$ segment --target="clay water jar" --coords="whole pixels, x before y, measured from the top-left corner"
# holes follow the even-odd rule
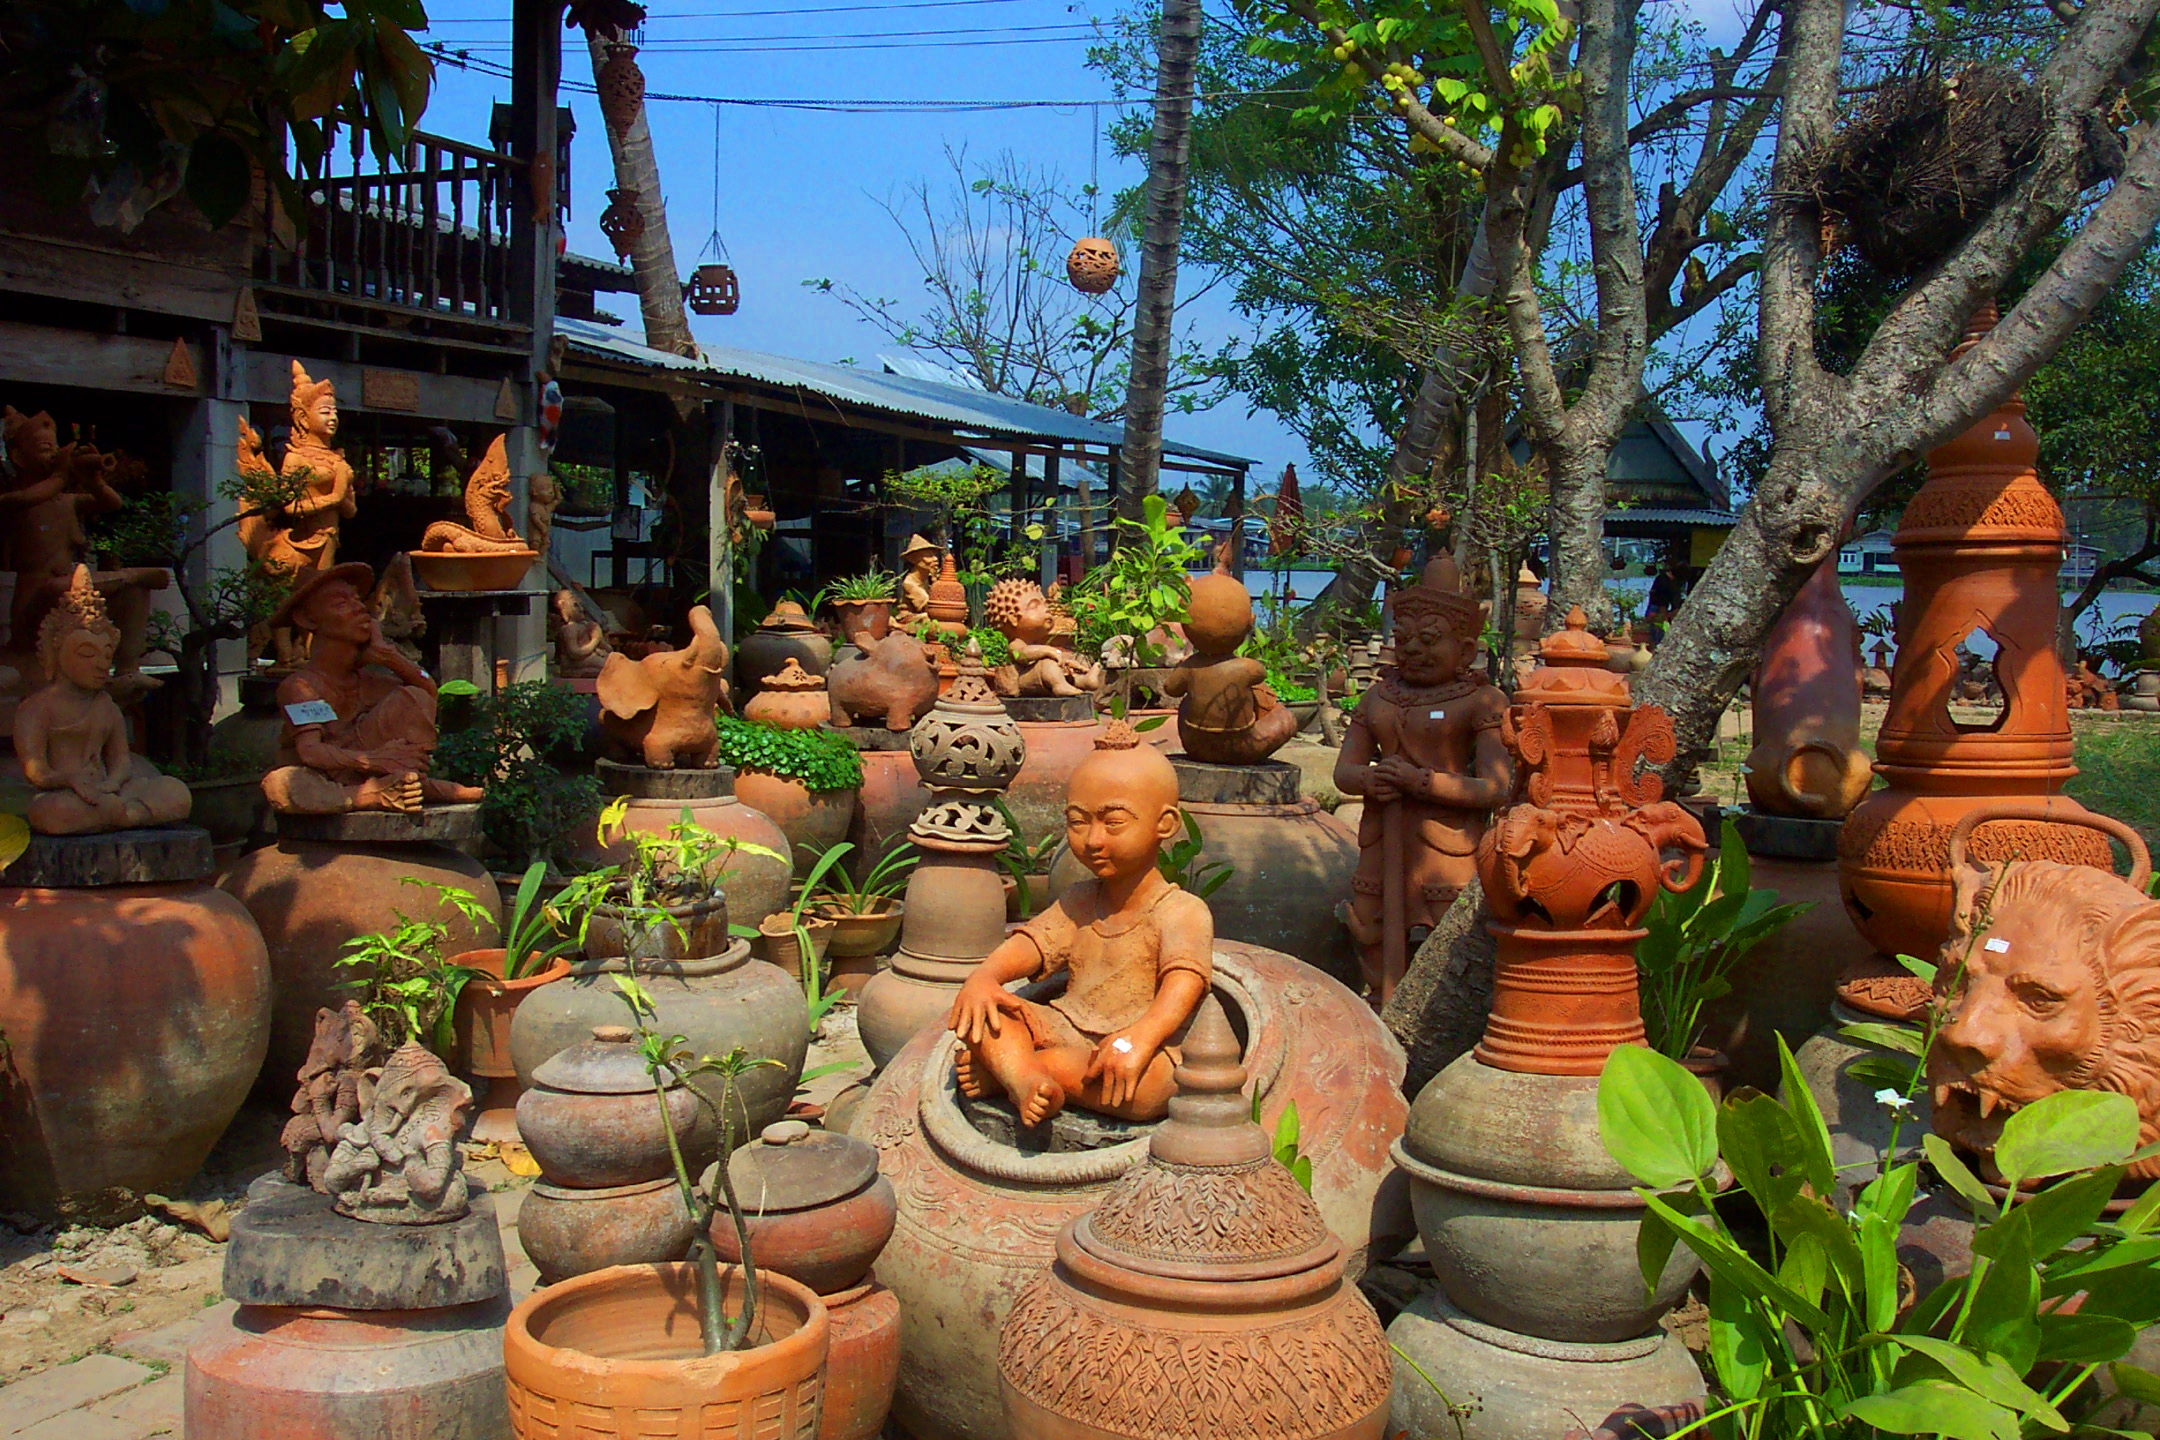
[[[509,1036],[516,1009],[533,990],[569,975],[571,961],[561,955],[535,972],[514,980],[505,979],[506,951],[500,947],[451,955],[446,962],[482,972],[462,987],[453,1014],[455,1053],[462,1058],[463,1072],[490,1082],[476,1104],[475,1140],[498,1141],[516,1139],[515,1113],[520,1091],[509,1053]]]
[[[796,875],[807,873],[820,853],[846,838],[857,811],[857,790],[851,789],[811,791],[801,780],[752,769],[738,770],[735,782],[736,797],[745,805],[765,815],[778,826],[791,847]]]
[[[533,1070],[532,1083],[518,1102],[519,1130],[544,1178],[553,1185],[584,1189],[635,1185],[673,1175],[660,1101],[632,1030],[622,1025],[594,1026],[589,1039],[561,1050]],[[715,1138],[695,1094],[677,1082],[666,1089],[666,1112],[680,1141],[696,1153],[708,1152]]]
[[[735,694],[740,701],[756,694],[768,676],[778,674],[791,658],[809,675],[824,676],[832,657],[832,644],[818,629],[798,604],[782,601],[738,647],[735,656]]]
[[[518,1214],[518,1240],[546,1284],[616,1266],[666,1263],[684,1258],[696,1233],[696,1220],[684,1203],[679,1182],[673,1176],[620,1186],[586,1189],[538,1181],[527,1190]]]
[[[822,1297],[827,1307],[831,1330],[824,1397],[824,1412],[816,1440],[874,1440],[883,1433],[898,1377],[901,1325],[899,1302],[892,1292],[871,1279],[856,1286]]]
[[[893,737],[894,749],[865,749],[860,754],[863,776],[857,807],[846,836],[856,847],[846,862],[859,878],[893,848],[905,842],[909,825],[930,804],[930,792],[923,784],[907,745],[905,732],[876,732]]]
[[[762,1271],[756,1343],[741,1351],[706,1356],[700,1335],[694,1267],[681,1263],[611,1267],[537,1290],[511,1312],[502,1343],[512,1428],[519,1440],[561,1440],[566,1416],[592,1434],[668,1433],[684,1437],[763,1434],[802,1440],[816,1432],[830,1336],[826,1307],[810,1289],[783,1275]],[[723,1270],[723,1308],[732,1311],[742,1303],[741,1271]]]
[[[740,1148],[728,1159],[730,1177],[745,1214],[753,1253],[761,1274],[778,1271],[825,1295],[859,1286],[893,1233],[898,1205],[891,1182],[879,1174],[877,1149],[862,1140],[815,1130],[800,1120],[784,1120],[765,1127],[758,1141]],[[723,1213],[714,1217],[710,1237],[724,1261],[739,1263],[741,1258],[732,1220]]]
[[[679,960],[723,953],[732,942],[728,902],[725,894],[715,894],[704,900],[664,907],[676,924],[660,924],[648,933],[642,925],[632,924],[621,908],[607,904],[595,908],[587,925],[584,947],[587,956],[606,958],[630,954],[635,949],[639,960]]]

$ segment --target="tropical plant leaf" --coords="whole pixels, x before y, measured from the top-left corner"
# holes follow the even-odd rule
[[[2100,1091],[2063,1090],[2049,1094],[2015,1112],[2005,1124],[1994,1150],[1994,1161],[2008,1185],[2120,1162],[2137,1148],[2139,1122],[2136,1103],[2125,1095]]]
[[[1620,1046],[1609,1055],[1598,1084],[1597,1107],[1601,1138],[1609,1154],[1641,1183],[1660,1190],[1686,1185],[1710,1174],[1717,1161],[1716,1115],[1702,1082],[1673,1060],[1641,1046]]]

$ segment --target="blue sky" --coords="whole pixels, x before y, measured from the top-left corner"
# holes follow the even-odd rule
[[[1093,108],[1078,104],[1016,111],[918,114],[830,114],[737,106],[720,107],[719,231],[742,282],[742,308],[730,317],[692,317],[702,339],[808,358],[869,363],[887,342],[834,299],[802,288],[806,278],[829,277],[868,293],[911,300],[921,282],[896,229],[876,201],[920,178],[945,182],[945,147],[963,145],[983,159],[1005,149],[1078,185],[1088,178],[1097,124]],[[1090,17],[1114,14],[1053,0],[984,0],[919,6],[888,0],[811,0],[791,9],[774,0],[666,0],[652,7],[640,61],[651,93],[790,99],[1111,100],[1110,83],[1085,65]],[[653,100],[646,107],[664,180],[677,259],[687,273],[713,229],[715,106]],[[1249,416],[1235,399],[1209,413],[1171,417],[1170,432],[1192,443],[1251,456],[1269,481],[1284,461],[1305,458],[1296,440],[1268,415]],[[565,92],[579,127],[573,150],[572,248],[594,256],[612,254],[596,225],[612,175],[603,125],[591,94]],[[424,128],[450,137],[485,141],[490,104],[508,92],[495,77],[443,64]],[[508,61],[509,5],[471,0],[434,0],[429,36],[498,63]],[[1212,294],[1194,309],[1204,339],[1226,338],[1242,327]],[[1106,193],[1140,182],[1143,166],[1114,159],[1103,140],[1099,178]],[[591,80],[581,33],[565,35],[565,78]],[[624,295],[605,307],[635,323],[635,301]],[[1105,131],[1118,112],[1104,107]]]

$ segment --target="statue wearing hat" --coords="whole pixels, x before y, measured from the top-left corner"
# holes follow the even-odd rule
[[[342,563],[303,578],[275,613],[272,626],[289,626],[309,637],[307,659],[280,683],[276,697],[284,718],[278,745],[278,766],[263,777],[263,789],[275,808],[285,813],[334,814],[357,810],[385,810],[416,814],[425,803],[473,802],[483,798],[479,789],[430,777],[427,772],[436,740],[436,683],[385,639],[365,598],[374,578],[367,564]]]
[[[1365,693],[1350,723],[1333,777],[1340,792],[1365,799],[1349,922],[1372,1001],[1383,1004],[1403,975],[1411,947],[1437,922],[1475,873],[1474,854],[1493,810],[1507,799],[1513,768],[1499,730],[1509,702],[1502,692],[1471,673],[1483,619],[1478,602],[1460,590],[1454,561],[1443,554],[1428,564],[1419,583],[1396,592],[1391,602],[1396,663]]]
[[[900,598],[892,616],[892,627],[914,638],[930,620],[931,586],[938,579],[942,566],[944,552],[942,547],[919,534],[911,536],[901,556],[903,570],[900,580]]]

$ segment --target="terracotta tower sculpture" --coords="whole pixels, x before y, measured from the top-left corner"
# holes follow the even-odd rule
[[[1750,802],[1758,812],[1839,820],[1861,801],[1873,780],[1870,763],[1858,740],[1861,692],[1858,626],[1838,587],[1836,551],[1824,559],[1772,627],[1753,680],[1752,712],[1757,742],[1749,754],[1745,774]]]

